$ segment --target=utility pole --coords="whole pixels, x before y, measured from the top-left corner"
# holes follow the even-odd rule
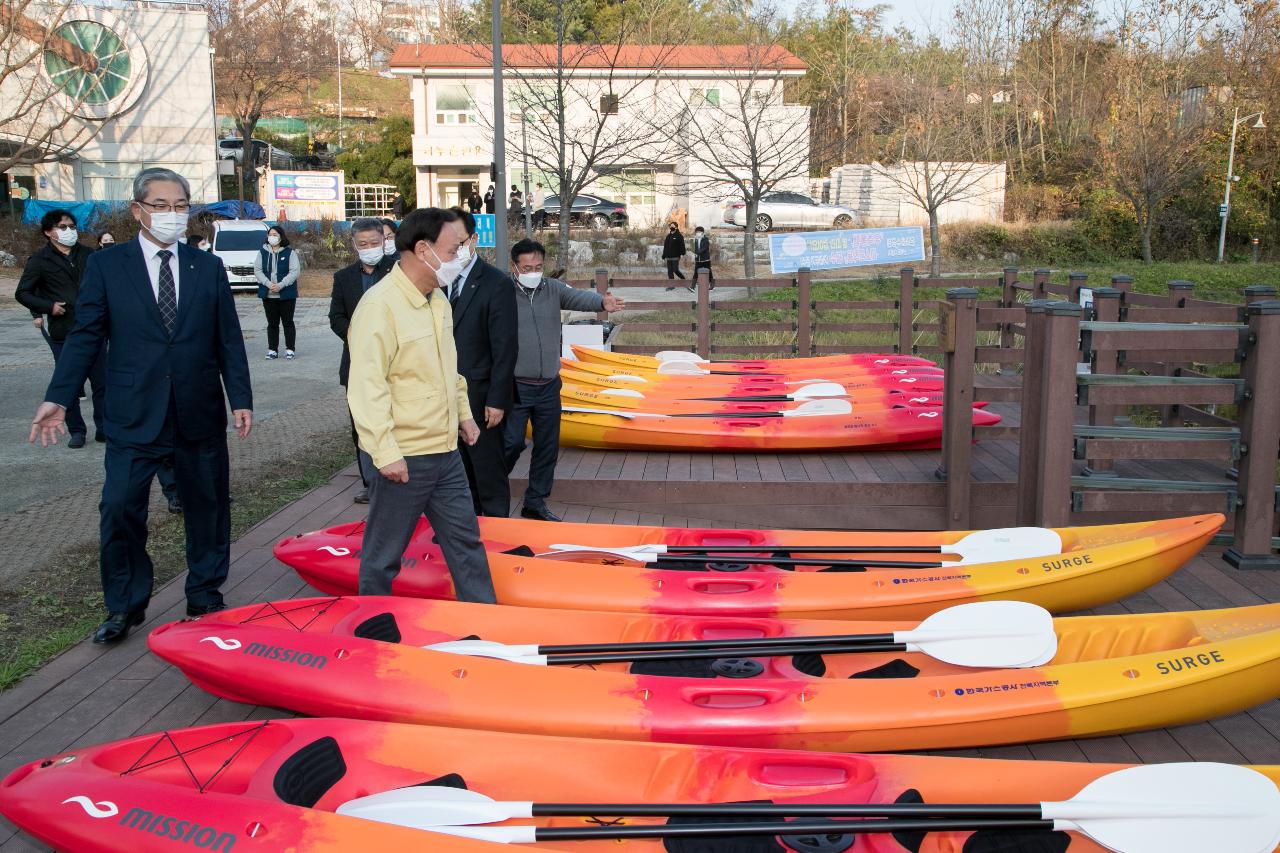
[[[340,151],[344,148],[343,124],[344,120],[342,80],[342,46],[338,32],[338,14],[335,8],[333,21],[334,29],[334,37],[337,56],[337,86],[338,108],[338,147]]]
[[[523,164],[523,171],[524,213],[526,237],[532,238],[532,202],[529,184],[529,169],[527,145],[527,135],[526,124],[527,114],[523,112],[522,105],[521,128]]]
[[[501,0],[491,0],[492,32],[493,93],[494,103],[494,137],[493,141],[495,192],[495,264],[501,268],[505,265],[508,248],[506,201],[507,186],[506,181],[505,152],[504,88],[502,74],[502,64]]]

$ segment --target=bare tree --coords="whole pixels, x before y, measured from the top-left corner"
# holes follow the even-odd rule
[[[19,165],[27,166],[67,158],[85,146],[100,132],[104,120],[113,116],[102,109],[109,102],[104,87],[113,72],[111,55],[100,57],[79,44],[74,34],[63,30],[71,4],[65,1],[7,0],[0,4],[0,173]]]
[[[342,27],[354,48],[352,57],[357,64],[365,68],[371,68],[392,52],[395,43],[390,34],[393,23],[392,11],[387,0],[348,0],[346,15]]]
[[[555,36],[551,44],[511,44],[505,51],[509,124],[504,132],[509,159],[548,176],[566,214],[558,217],[557,250],[562,263],[567,261],[570,231],[568,211],[573,200],[603,173],[653,161],[649,153],[656,149],[652,125],[653,85],[677,48],[672,44],[635,44],[636,38],[653,24],[628,3],[614,8],[607,39],[583,13],[583,0],[547,0],[544,18],[524,20],[518,11],[513,23],[532,31],[550,26]],[[477,111],[492,130],[492,116],[483,109]],[[488,61],[488,49],[478,45],[473,50]]]
[[[302,93],[310,78],[316,41],[306,36],[307,19],[296,0],[214,0],[209,7],[211,39],[215,51],[219,104],[234,120],[242,142],[242,158],[238,181],[238,197],[243,202],[245,198],[245,173],[254,174],[253,135],[259,122],[269,107],[282,97]]]
[[[783,185],[807,178],[811,153],[809,107],[788,102],[787,72],[796,70],[796,57],[780,45],[772,21],[757,18],[747,29],[751,36],[745,44],[711,48],[716,66],[724,70],[726,82],[717,90],[687,89],[687,82],[667,80],[659,98],[672,106],[671,110],[655,116],[655,130],[665,133],[670,150],[687,164],[686,186],[690,195],[704,195],[724,200],[739,199],[745,204],[744,261],[746,277],[755,277],[754,237],[761,198]]]

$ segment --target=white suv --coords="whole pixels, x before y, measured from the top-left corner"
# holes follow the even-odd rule
[[[790,192],[773,192],[763,196],[759,203],[753,230],[764,233],[778,227],[811,228],[836,228],[841,229],[854,227],[858,218],[855,211],[839,205],[822,204],[803,194]],[[727,206],[724,213],[724,222],[746,228],[746,203],[739,201]]]
[[[222,220],[213,222],[212,253],[222,259],[227,271],[229,281],[232,290],[256,289],[258,285],[254,273],[254,258],[265,244],[268,227],[265,222],[258,220]]]

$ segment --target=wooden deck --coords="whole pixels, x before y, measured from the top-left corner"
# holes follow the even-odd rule
[[[0,697],[0,775],[20,764],[71,748],[174,727],[285,716],[282,711],[219,700],[189,684],[179,671],[147,653],[145,631],[183,616],[182,576],[157,590],[144,627],[119,646],[105,649],[82,642]],[[937,454],[880,454],[870,458],[753,455],[696,457],[674,454],[607,454],[566,452],[561,460],[561,472],[572,473],[580,484],[595,483],[591,504],[553,504],[571,521],[685,525],[724,521],[724,514],[708,496],[730,485],[770,480],[811,490],[838,485],[848,497],[878,484],[927,483]],[[966,755],[1107,762],[1154,762],[1195,759],[1231,762],[1280,763],[1280,700],[1213,722],[1123,736],[965,751]],[[351,469],[256,526],[232,546],[232,573],[226,592],[230,605],[311,594],[293,572],[272,558],[271,547],[280,537],[362,517],[365,508],[351,503],[358,482]],[[1098,612],[1118,613],[1209,608],[1280,602],[1280,576],[1263,572],[1243,573],[1228,568],[1212,549],[1194,560],[1170,580]],[[627,481],[657,480],[659,468],[669,481],[698,485],[694,478],[705,476],[710,482],[700,504],[714,511],[701,516],[650,513],[622,507],[618,492]],[[0,852],[43,849],[0,819]],[[983,448],[983,463],[992,478],[1007,476],[1012,462],[1005,449]],[[811,524],[816,520],[776,506],[759,508],[779,527],[798,518]],[[557,494],[582,494],[582,485],[557,484]],[[868,503],[862,517],[874,517]]]

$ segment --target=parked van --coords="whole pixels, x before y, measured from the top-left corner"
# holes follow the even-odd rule
[[[212,252],[223,260],[232,290],[257,289],[257,283],[254,273],[254,257],[266,243],[268,224],[259,220],[222,220],[213,222]]]

